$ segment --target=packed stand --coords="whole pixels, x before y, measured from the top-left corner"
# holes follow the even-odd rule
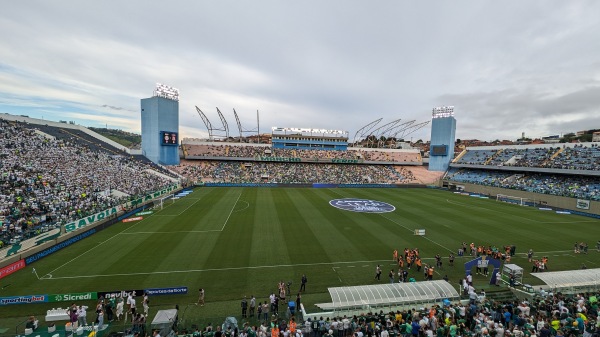
[[[318,150],[296,149],[279,149],[263,146],[259,147],[255,146],[229,145],[194,145],[184,144],[186,156],[213,157],[253,158],[266,156],[292,158],[314,159],[321,160],[341,159],[350,160],[358,160],[382,162],[422,162],[419,153],[395,151],[357,150],[337,151],[339,150]]]
[[[590,145],[576,145],[572,147],[529,148],[509,148],[497,150],[468,150],[455,164],[459,164],[501,166],[527,167],[562,169],[600,171],[600,148],[598,144],[592,144]]]
[[[183,160],[180,165],[172,168],[193,181],[228,183],[323,183],[350,184],[364,184],[369,183],[392,184],[411,183],[416,181],[412,172],[404,168],[385,165],[320,164],[295,163],[253,162],[205,161],[195,161]]]
[[[542,167],[562,169],[587,170],[591,170],[600,171],[600,148],[597,144],[593,144],[589,147],[583,146],[576,146],[572,148],[566,148],[556,156],[556,158]]]
[[[526,191],[536,193],[600,201],[600,177],[589,176],[557,175],[534,173],[523,173],[515,174],[515,172],[468,169],[453,169],[448,172],[447,178],[452,181],[477,184],[481,185]]]
[[[2,245],[7,244],[14,236],[20,236],[24,239],[38,234],[42,225],[63,224],[96,213],[126,201],[112,196],[110,191],[117,190],[132,197],[155,191],[169,184],[169,181],[145,170],[152,166],[118,155],[111,155],[105,152],[93,151],[77,142],[76,138],[55,140],[37,133],[19,123],[9,123],[0,119],[0,166],[2,173],[0,177],[0,214],[3,224]]]

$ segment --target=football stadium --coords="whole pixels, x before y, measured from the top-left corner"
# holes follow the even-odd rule
[[[374,122],[360,129],[352,140],[348,131],[273,127],[270,134],[245,137],[237,115],[240,138],[224,137],[200,109],[196,108],[209,133],[209,139],[179,138],[178,91],[160,84],[152,96],[141,100],[142,149],[134,150],[83,126],[5,114],[0,116],[2,181],[0,209],[2,229],[0,256],[0,336],[59,336],[82,335],[117,336],[139,335],[250,336],[294,336],[412,335],[469,335],[518,331],[518,336],[539,334],[545,323],[564,334],[583,335],[594,329],[600,290],[600,147],[598,142],[460,147],[455,144],[456,121],[453,107],[435,107],[428,122]],[[431,128],[431,142],[427,151],[400,144],[396,139],[422,127]]]

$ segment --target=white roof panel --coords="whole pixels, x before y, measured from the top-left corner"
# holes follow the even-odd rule
[[[426,301],[440,301],[444,299],[455,299],[459,297],[457,290],[449,283],[443,280],[430,281],[371,285],[327,288],[332,298],[333,309],[338,309],[356,307],[367,305],[390,305],[399,304],[407,302]]]
[[[600,285],[600,268],[593,269],[573,270],[552,272],[534,273],[530,274],[538,278],[548,285],[555,288],[560,288],[575,287],[596,285]]]

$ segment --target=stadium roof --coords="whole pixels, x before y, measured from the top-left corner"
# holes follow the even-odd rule
[[[414,303],[437,302],[447,299],[451,300],[459,298],[457,290],[449,283],[443,280],[430,281],[401,283],[344,287],[327,288],[330,294],[333,302],[331,306],[333,310],[366,306],[388,306],[406,303]]]
[[[589,286],[595,286],[600,285],[600,268],[593,269],[572,270],[552,272],[534,273],[530,274],[538,278],[548,285],[554,288],[584,287]]]

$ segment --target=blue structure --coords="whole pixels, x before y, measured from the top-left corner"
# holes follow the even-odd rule
[[[432,171],[446,171],[450,163],[454,156],[456,121],[454,117],[454,107],[438,107],[433,109],[430,147],[429,170]]]
[[[325,150],[347,150],[348,144],[348,131],[316,129],[286,128],[273,127],[271,140],[272,144],[272,148],[285,149],[302,149]]]
[[[176,165],[180,163],[179,152],[179,119],[178,90],[173,88],[158,84],[153,97],[147,98],[141,100],[141,119],[142,141],[142,154],[154,163],[165,165]]]

